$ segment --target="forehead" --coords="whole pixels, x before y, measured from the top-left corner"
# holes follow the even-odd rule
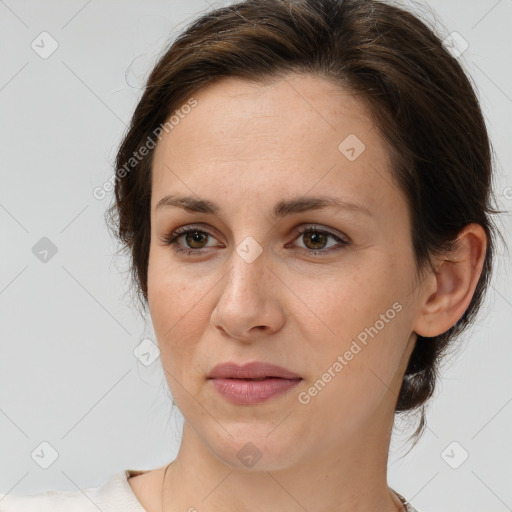
[[[375,126],[367,106],[353,94],[328,80],[312,75],[291,75],[269,83],[259,84],[236,78],[225,78],[203,88],[193,95],[197,103],[157,145],[153,161],[152,206],[153,210],[162,195],[176,190],[208,197],[208,189],[228,195],[241,188],[250,188],[251,197],[257,197],[258,192],[281,194],[287,190],[293,195],[304,194],[314,186],[315,192],[326,193],[341,186],[351,199],[368,205],[382,203],[382,195],[388,186],[391,196],[395,187],[389,172],[388,151]]]
[[[346,134],[357,132],[361,138],[368,138],[368,134],[374,130],[371,113],[364,103],[352,93],[329,80],[310,74],[293,74],[265,83],[255,83],[235,77],[223,78],[197,91],[193,96],[198,104],[187,115],[180,115],[181,121],[171,132],[175,147],[181,141],[194,139],[202,145],[213,143],[219,148],[236,146],[239,141],[251,134],[259,139],[260,145],[257,149],[252,145],[244,146],[245,154],[257,153],[266,139],[273,139],[278,134],[277,141],[284,141],[293,152],[298,141],[310,139],[313,144],[324,138],[326,143],[334,141]]]

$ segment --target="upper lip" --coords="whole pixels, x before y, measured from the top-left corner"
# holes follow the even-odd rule
[[[268,363],[255,361],[243,365],[239,365],[233,362],[227,362],[215,366],[208,376],[209,379],[216,378],[253,379],[268,377],[272,377],[290,379],[302,379],[299,375],[282,367]]]

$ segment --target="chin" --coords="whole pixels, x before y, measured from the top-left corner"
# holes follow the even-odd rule
[[[294,465],[301,456],[296,447],[301,444],[299,439],[295,440],[284,428],[279,436],[274,430],[275,426],[265,424],[257,428],[245,425],[245,431],[240,425],[236,434],[232,428],[225,428],[234,436],[232,437],[223,430],[222,441],[217,438],[209,445],[212,452],[220,461],[231,469],[251,472],[284,470]]]

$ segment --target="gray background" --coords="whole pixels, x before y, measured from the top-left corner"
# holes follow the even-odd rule
[[[213,6],[226,3],[201,0],[159,1],[30,1],[0,0],[0,141],[1,149],[0,226],[2,237],[0,281],[0,493],[29,494],[51,489],[70,490],[100,485],[113,473],[128,468],[149,469],[161,466],[176,456],[181,430],[181,415],[173,410],[158,356],[152,363],[136,354],[144,353],[155,336],[149,321],[142,320],[130,301],[126,258],[113,256],[117,247],[104,226],[103,214],[111,198],[95,200],[92,189],[105,183],[113,173],[113,159],[148,72],[167,43],[194,17]],[[511,350],[512,303],[510,262],[499,245],[500,258],[479,324],[469,332],[457,354],[446,363],[436,397],[429,410],[427,432],[418,445],[407,455],[407,422],[400,422],[393,439],[389,465],[389,483],[423,512],[457,510],[512,510],[512,443],[510,435],[512,419]],[[512,0],[437,0],[422,3],[438,14],[440,34],[457,31],[469,45],[460,58],[477,86],[498,159],[495,187],[501,209],[512,209],[511,143],[512,91]],[[49,245],[48,238],[58,251],[44,263],[33,253]],[[500,226],[510,245],[512,234],[510,218],[505,215]],[[59,46],[49,57],[53,38]]]

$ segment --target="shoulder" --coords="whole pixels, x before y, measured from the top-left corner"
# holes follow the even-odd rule
[[[14,495],[10,494],[6,495],[0,494],[0,511],[3,512],[86,512],[98,511],[97,507],[82,494],[78,490],[77,492],[65,491],[47,491],[32,495]]]
[[[47,491],[31,495],[0,494],[0,512],[96,512],[100,511],[105,512],[146,512],[132,491],[127,477],[132,474],[141,474],[143,471],[131,470],[124,470],[112,475],[106,483],[97,487],[89,487],[75,491]]]

